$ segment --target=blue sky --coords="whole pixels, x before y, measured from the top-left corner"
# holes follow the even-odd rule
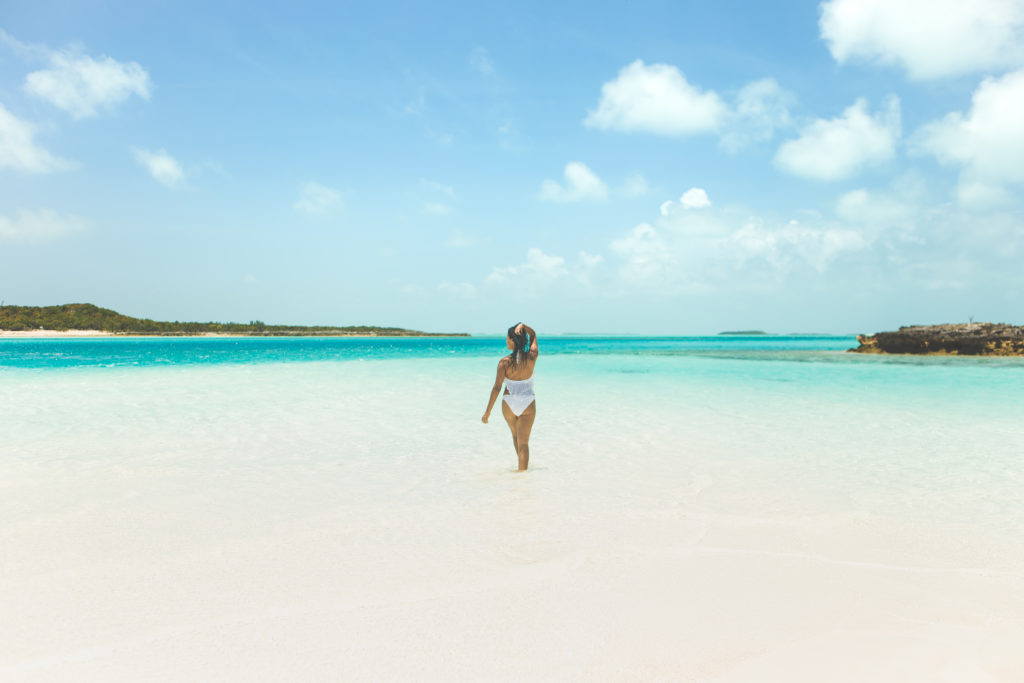
[[[132,315],[170,319],[397,325],[437,331],[499,332],[520,318],[552,332],[712,333],[724,329],[854,332],[892,328],[900,324],[977,320],[1024,322],[1021,258],[1024,254],[1024,1],[831,0],[823,3],[636,3],[609,8],[591,3],[295,4],[288,8],[254,3],[22,3],[0,12],[0,299],[25,306],[87,301]]]

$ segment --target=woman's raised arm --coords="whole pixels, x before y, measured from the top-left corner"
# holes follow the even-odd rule
[[[539,353],[536,333],[534,329],[524,323],[520,323],[517,326],[516,332],[520,334],[524,332],[529,335],[531,342],[528,351],[531,357],[536,357]]]

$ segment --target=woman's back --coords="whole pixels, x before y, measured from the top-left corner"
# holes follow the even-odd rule
[[[523,381],[532,378],[537,357],[537,353],[527,353],[514,362],[511,356],[506,357],[505,375],[506,379],[514,381]]]

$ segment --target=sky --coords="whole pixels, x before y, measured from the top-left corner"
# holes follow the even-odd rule
[[[456,3],[64,2],[35,1],[0,5],[0,301],[21,306],[89,302],[133,316],[172,320],[399,326],[425,330],[498,334],[522,319],[542,333],[712,334],[724,330],[866,333],[912,324],[978,321],[1024,323],[1024,0],[830,0],[819,2]]]

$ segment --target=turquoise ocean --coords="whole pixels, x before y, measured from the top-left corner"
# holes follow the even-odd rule
[[[321,664],[344,655],[358,678],[404,678],[448,651],[425,621],[439,610],[453,620],[453,633],[476,644],[476,654],[448,654],[444,670],[473,677],[515,679],[538,671],[478,639],[489,628],[502,639],[527,617],[487,610],[510,586],[527,591],[553,626],[524,637],[556,679],[586,679],[596,672],[639,672],[631,651],[653,662],[673,646],[664,634],[633,642],[614,661],[555,629],[582,604],[600,642],[615,644],[621,624],[695,613],[704,626],[677,625],[706,646],[651,669],[659,676],[697,671],[702,680],[743,680],[744,665],[769,672],[801,638],[837,658],[869,666],[847,643],[881,652],[883,635],[916,644],[888,657],[911,668],[940,650],[954,669],[999,680],[1020,658],[1007,643],[1021,634],[1024,598],[1024,359],[880,356],[845,353],[857,342],[850,336],[542,337],[535,379],[538,409],[529,472],[520,475],[499,405],[486,426],[480,420],[505,342],[501,337],[373,338],[129,338],[0,340],[0,596],[7,618],[0,634],[0,677],[60,677],[69,661],[100,677],[129,673],[230,672],[243,661],[288,678],[303,648],[319,648]],[[411,656],[392,656],[397,610],[424,630],[404,634],[418,644]],[[728,593],[742,629],[716,622],[715,591]],[[625,619],[596,616],[617,593],[626,594]],[[319,639],[341,627],[357,630],[338,651]],[[258,647],[223,647],[277,638],[277,659]],[[769,591],[745,572],[753,566],[772,583]],[[885,681],[893,669],[864,670]],[[701,599],[684,592],[700,584]]]

